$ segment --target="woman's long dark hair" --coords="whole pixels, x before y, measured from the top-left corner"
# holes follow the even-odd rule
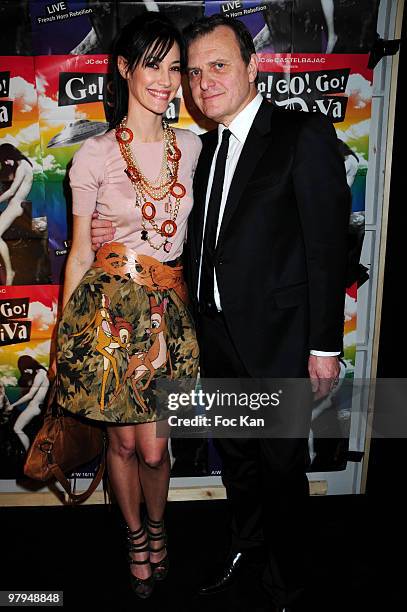
[[[118,57],[121,56],[127,61],[128,69],[130,73],[141,63],[144,68],[150,57],[154,57],[158,61],[162,61],[175,43],[179,46],[181,54],[181,69],[183,69],[185,62],[184,46],[181,34],[168,18],[156,13],[148,13],[140,17],[135,18],[122,28],[114,42],[110,61],[111,65],[112,86],[111,97],[107,104],[113,109],[109,118],[110,128],[118,126],[128,111],[128,88],[127,81],[121,76],[117,66]]]
[[[0,164],[7,160],[11,160],[16,161],[25,160],[32,165],[30,160],[18,149],[13,145],[9,143],[0,144]]]
[[[20,371],[21,375],[18,381],[18,385],[23,388],[28,388],[32,386],[33,382],[38,370],[42,369],[46,370],[46,368],[40,364],[37,360],[32,357],[28,355],[23,355],[18,358],[17,366]],[[33,371],[31,374],[24,371],[28,369],[32,369]]]

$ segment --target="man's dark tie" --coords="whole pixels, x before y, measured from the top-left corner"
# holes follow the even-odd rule
[[[211,190],[207,212],[203,245],[201,270],[199,300],[200,306],[204,309],[214,307],[214,260],[219,213],[222,197],[225,169],[229,143],[230,130],[224,129],[222,136],[222,141],[218,151]]]

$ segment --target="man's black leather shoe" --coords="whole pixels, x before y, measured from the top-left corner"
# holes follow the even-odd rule
[[[201,586],[198,591],[199,595],[213,595],[228,589],[233,583],[241,572],[243,566],[249,562],[254,560],[254,555],[252,551],[248,552],[240,552],[230,553],[225,562],[222,568],[212,581]]]

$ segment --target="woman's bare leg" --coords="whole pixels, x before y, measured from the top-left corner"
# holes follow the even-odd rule
[[[149,518],[153,521],[162,521],[167,500],[170,475],[170,462],[168,450],[168,438],[158,438],[156,435],[156,422],[137,425],[136,435],[136,447],[139,458],[139,467],[140,481],[143,492]],[[160,562],[167,552],[163,550],[156,553],[150,551],[150,560],[154,563]],[[153,547],[158,548],[162,546],[163,541],[154,541]],[[161,527],[156,529],[150,527],[151,533],[157,533],[161,531]]]
[[[13,428],[14,431],[19,438],[26,451],[28,451],[30,446],[30,442],[29,438],[24,431],[24,429],[30,422],[33,418],[41,413],[40,404],[39,406],[38,401],[32,400],[27,406],[19,416],[16,421]]]
[[[108,426],[109,443],[107,455],[107,463],[110,482],[124,518],[131,532],[136,531],[141,527],[140,505],[142,500],[139,472],[139,462],[136,452],[136,431],[142,425],[128,425],[124,426]],[[149,564],[139,565],[132,564],[130,568],[132,573],[139,578],[145,579],[151,575],[151,568]],[[140,561],[150,558],[148,552],[131,553],[134,560]],[[132,543],[136,545],[142,543],[147,536],[143,535]]]

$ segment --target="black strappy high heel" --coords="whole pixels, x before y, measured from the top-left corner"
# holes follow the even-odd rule
[[[165,549],[167,545],[167,536],[164,527],[164,521],[154,521],[147,517],[146,523],[149,542],[149,549],[150,553],[157,553]],[[159,562],[150,562],[154,579],[156,581],[161,581],[165,579],[169,570],[169,558],[167,553]],[[153,548],[151,544],[160,540],[163,540],[163,545],[157,548]],[[151,529],[158,530],[161,530],[152,532]]]
[[[135,531],[131,531],[128,526],[126,527],[127,533],[128,552],[129,554],[128,559],[130,564],[142,565],[150,563],[149,558],[139,561],[133,559],[131,553],[136,553],[149,552],[149,545],[146,532],[144,526]],[[137,596],[142,599],[146,599],[152,595],[154,584],[154,578],[153,573],[147,578],[143,579],[138,577],[131,573],[131,587]],[[135,545],[135,540],[138,540],[144,536],[144,539]]]

